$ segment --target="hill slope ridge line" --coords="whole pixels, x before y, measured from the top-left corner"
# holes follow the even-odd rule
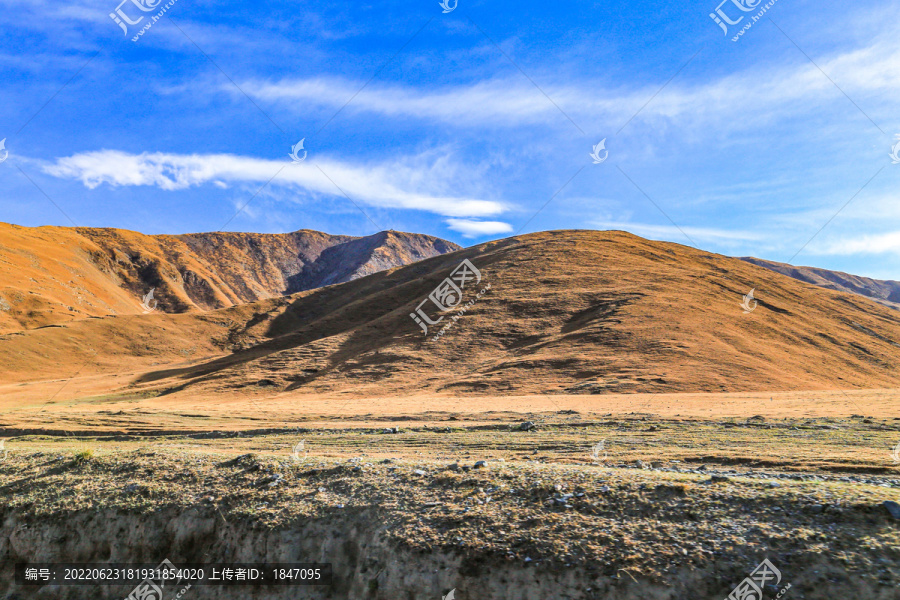
[[[174,235],[148,235],[126,230],[106,228],[22,227],[0,223],[0,332],[34,328],[98,316],[147,313],[141,301],[146,298],[149,309],[165,312],[207,311],[289,294],[358,278],[375,272],[459,249],[456,244],[427,235],[388,231],[364,237],[334,235],[308,230],[279,234],[215,232]]]
[[[0,339],[0,360],[7,381],[58,377],[60,363],[68,369],[87,361],[82,375],[133,371],[134,377],[110,383],[110,391],[171,396],[173,401],[228,395],[263,399],[284,394],[359,397],[418,394],[574,394],[740,392],[900,387],[900,313],[861,296],[815,287],[745,261],[671,243],[649,241],[624,232],[556,231],[531,234],[482,244],[335,285],[202,314],[157,314],[87,321]],[[481,272],[481,282],[468,281],[459,298],[444,295],[445,311],[428,298],[451,277],[465,258]],[[430,322],[427,338],[412,316],[420,306]],[[752,288],[757,302],[748,313],[741,301]]]

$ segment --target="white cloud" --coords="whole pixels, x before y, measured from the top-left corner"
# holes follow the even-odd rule
[[[44,172],[56,177],[78,179],[87,187],[93,189],[103,184],[114,186],[155,186],[165,190],[179,190],[210,183],[219,186],[231,183],[253,183],[261,185],[271,180],[270,186],[293,186],[315,193],[343,196],[344,192],[355,201],[378,207],[422,210],[450,217],[482,217],[500,214],[507,209],[502,202],[452,192],[459,178],[460,167],[447,160],[423,155],[392,162],[367,165],[352,165],[321,156],[298,164],[226,154],[189,155],[158,153],[131,154],[112,150],[100,150],[57,159],[56,163],[42,167]],[[471,175],[467,183],[472,186]]]
[[[548,82],[540,85],[555,103],[579,122],[622,125],[653,96],[653,101],[642,110],[638,120],[677,122],[683,129],[694,130],[701,123],[716,127],[717,132],[758,127],[762,121],[776,120],[830,102],[838,102],[842,114],[848,114],[847,100],[813,64],[800,55],[792,66],[771,66],[765,79],[760,80],[758,67],[695,84],[675,81],[659,92],[660,82],[651,82],[640,87],[611,85],[605,82],[583,80],[578,84]],[[306,79],[285,79],[274,82],[252,80],[240,82],[241,89],[255,98],[303,113],[314,107],[360,113],[373,113],[395,118],[407,117],[438,121],[461,126],[490,125],[516,125],[547,122],[548,117],[559,114],[556,106],[522,78],[484,80],[465,85],[424,89],[412,86],[373,83],[361,90],[363,82],[331,77],[317,77]],[[879,107],[887,114],[895,90],[900,86],[900,62],[895,59],[900,47],[895,40],[885,37],[865,47],[827,57],[817,57],[818,64],[852,96],[866,98],[865,106],[876,120]],[[223,90],[238,94],[233,86],[223,86]]]
[[[556,110],[533,86],[525,86],[520,81],[493,80],[483,81],[461,87],[451,87],[429,91],[401,85],[371,85],[360,91],[364,83],[331,77],[308,79],[287,79],[276,83],[244,82],[239,85],[246,93],[259,99],[295,108],[299,111],[307,110],[310,105],[339,109],[353,98],[344,110],[350,112],[370,112],[392,117],[409,117],[438,120],[463,125],[482,124],[499,119],[505,122],[537,121],[545,119],[547,115]],[[235,92],[233,87],[226,91]]]
[[[759,234],[745,231],[713,228],[689,227],[681,227],[657,225],[629,222],[606,221],[594,222],[594,226],[607,229],[624,230],[645,237],[672,239],[679,239],[679,242],[684,241],[684,233],[696,241],[704,241],[721,243],[755,241],[762,239]]]
[[[451,230],[462,233],[465,238],[472,238],[489,235],[494,235],[513,232],[512,226],[505,222],[493,221],[478,221],[466,219],[448,219],[446,222]]]
[[[875,254],[893,253],[900,254],[900,231],[895,231],[884,233],[842,238],[835,241],[824,243],[811,248],[807,251],[813,254],[830,255]]]

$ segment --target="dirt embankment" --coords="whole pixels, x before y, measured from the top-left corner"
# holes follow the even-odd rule
[[[462,555],[439,551],[425,552],[400,548],[387,532],[390,525],[381,520],[376,509],[355,510],[277,530],[260,529],[245,523],[226,523],[214,509],[207,507],[181,511],[169,509],[144,515],[124,514],[111,510],[83,512],[62,518],[33,522],[6,514],[0,532],[0,556],[4,557],[0,589],[14,598],[93,599],[120,599],[126,597],[134,585],[28,588],[11,585],[13,563],[29,561],[104,563],[158,563],[167,556],[175,564],[225,562],[261,563],[324,562],[333,564],[333,586],[283,587],[230,587],[194,586],[190,591],[191,599],[292,600],[302,598],[362,599],[439,598],[455,587],[457,599],[478,598],[498,599],[607,597],[584,594],[592,586],[590,574],[571,570],[550,572],[515,564],[485,566]],[[634,582],[622,580],[612,584],[612,589],[622,588],[624,598],[643,598]]]
[[[547,598],[597,600],[722,600],[766,558],[782,572],[779,589],[766,589],[768,599],[789,583],[792,597],[807,600],[839,598],[895,600],[900,571],[900,524],[881,503],[900,500],[893,478],[874,482],[858,477],[798,475],[685,467],[568,466],[492,460],[477,466],[468,460],[452,465],[437,460],[310,460],[295,447],[302,460],[244,455],[228,460],[205,452],[147,451],[68,455],[12,452],[0,467],[0,592],[10,599],[95,600],[127,597],[131,587],[67,587],[19,588],[10,581],[16,562],[146,563],[299,562],[332,563],[334,580],[330,587],[192,587],[189,598],[256,600],[315,598],[342,600],[439,599],[455,588],[455,600],[543,600]]]

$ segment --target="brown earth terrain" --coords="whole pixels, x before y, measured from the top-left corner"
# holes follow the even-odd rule
[[[138,314],[146,312],[141,300],[153,289],[148,305],[155,310],[175,313],[212,310],[352,280],[383,270],[458,249],[458,245],[429,236],[392,231],[361,237],[333,235],[307,230],[283,234],[232,233],[220,232],[179,235],[149,235],[118,229],[47,227],[30,228],[0,223],[0,332],[36,328],[95,316]]]
[[[284,394],[293,396],[342,394],[360,398],[404,394],[571,394],[729,392],[888,388],[900,387],[900,314],[867,298],[810,285],[743,261],[670,243],[652,242],[623,232],[559,231],[524,236],[483,244],[340,284],[205,313],[136,315],[86,320],[0,336],[0,379],[11,384],[80,377],[108,378],[109,388],[95,387],[92,394],[161,395],[188,399],[227,393],[267,402]],[[481,270],[482,282],[468,281],[460,306],[440,313],[430,300],[422,307],[430,320],[444,319],[425,336],[410,314],[465,258]],[[742,308],[741,300],[752,287],[759,304],[749,313]]]

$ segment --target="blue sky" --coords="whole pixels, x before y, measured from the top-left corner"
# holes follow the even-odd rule
[[[119,1],[0,1],[0,134],[10,155],[0,166],[0,220],[25,225],[112,226],[156,234],[217,230],[281,232],[305,228],[360,236],[388,228],[432,234],[467,245],[516,233],[565,228],[617,229],[721,252],[826,267],[874,277],[900,279],[900,167],[889,156],[900,132],[900,26],[890,1],[853,6],[834,0],[779,0],[737,40],[731,38],[767,5],[759,0],[728,0],[719,7],[732,21],[744,17],[726,36],[710,16],[719,5],[713,2],[494,2],[463,0],[446,14],[437,1],[356,3],[178,0],[135,42],[131,38],[171,0],[127,0],[120,10],[137,23],[124,32],[110,17]],[[589,157],[592,147],[604,138],[608,158],[598,165]],[[302,137],[308,156],[296,165],[287,155]]]

